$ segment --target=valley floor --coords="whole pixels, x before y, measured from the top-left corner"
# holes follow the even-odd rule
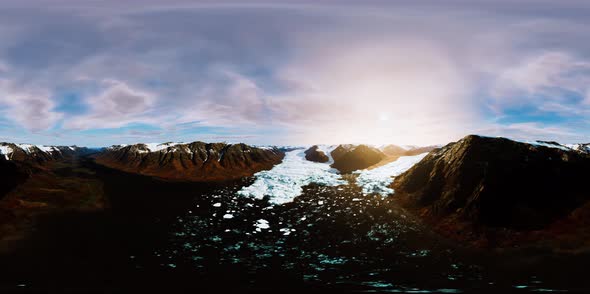
[[[3,268],[0,278],[0,292],[118,292],[160,291],[171,292],[201,291],[222,292],[233,289],[248,292],[305,291],[315,290],[420,293],[515,293],[564,291],[582,293],[590,291],[590,282],[585,278],[589,255],[556,254],[540,250],[513,250],[502,253],[464,248],[437,235],[396,204],[395,197],[367,196],[355,184],[332,187],[310,185],[292,202],[272,206],[268,199],[258,199],[237,195],[239,189],[252,183],[253,179],[214,184],[169,182],[113,170],[97,165],[90,158],[72,162],[62,162],[52,167],[52,174],[32,179],[0,201],[3,220],[0,262]]]

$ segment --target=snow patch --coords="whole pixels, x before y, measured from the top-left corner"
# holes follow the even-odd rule
[[[168,147],[172,147],[183,143],[145,143],[146,146],[150,153],[151,152],[156,152],[167,149]]]
[[[30,144],[15,144],[18,148],[22,149],[24,152],[28,154],[33,151],[35,146]]]
[[[13,153],[13,149],[11,147],[7,146],[0,146],[0,155],[4,155],[4,156],[6,160],[10,160],[9,155]]]
[[[297,231],[294,229],[286,228],[282,228],[278,230],[283,233],[284,236],[287,236],[291,234],[291,232]]]
[[[572,151],[572,149],[568,147],[564,146],[560,144],[554,144],[547,142],[536,141],[534,142],[525,142],[527,143],[536,146],[541,146],[545,147],[554,148],[566,151]]]
[[[590,144],[566,144],[565,146],[574,150],[585,153],[590,153]]]
[[[269,196],[272,204],[280,204],[290,202],[296,197],[301,195],[303,186],[313,183],[328,186],[335,186],[348,184],[342,179],[337,170],[330,167],[328,163],[322,163],[312,162],[305,159],[304,149],[300,149],[287,152],[282,163],[275,166],[270,170],[259,172],[255,174],[256,180],[252,185],[242,188],[238,193],[239,195],[253,197],[261,199],[265,196]]]
[[[424,158],[429,153],[423,153],[415,156],[402,156],[395,161],[379,167],[369,170],[356,171],[353,173],[358,174],[356,184],[363,189],[362,190],[365,195],[375,193],[385,196],[389,194],[393,194],[394,190],[388,187],[394,181],[393,177],[400,175],[409,169]]]
[[[48,152],[58,151],[58,152],[60,151],[56,148],[52,146],[37,145],[36,147],[42,151],[45,152],[50,153]]]

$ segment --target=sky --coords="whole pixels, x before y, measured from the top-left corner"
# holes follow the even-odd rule
[[[240,142],[262,145],[294,145],[346,143],[431,145],[444,144],[470,134],[507,137],[520,140],[553,140],[565,143],[590,142],[590,1],[503,0],[441,1],[227,1],[135,0],[131,1],[23,0],[3,0],[0,4],[0,141],[54,145],[104,146],[142,142]]]

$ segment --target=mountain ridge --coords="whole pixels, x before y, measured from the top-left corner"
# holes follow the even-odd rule
[[[252,175],[260,170],[269,169],[281,161],[285,153],[274,147],[254,147],[244,144],[208,143],[196,141],[191,143],[176,143],[150,144],[140,143],[132,145],[121,145],[108,147],[102,152],[94,156],[97,163],[109,167],[131,172],[173,180],[186,180],[201,181],[234,179]]]

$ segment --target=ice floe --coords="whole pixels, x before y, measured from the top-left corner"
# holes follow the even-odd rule
[[[238,194],[257,198],[261,199],[265,196],[269,196],[272,204],[280,204],[290,202],[296,197],[301,195],[303,186],[313,183],[328,186],[335,186],[348,184],[341,177],[337,170],[330,167],[329,163],[322,163],[312,162],[305,159],[304,148],[287,152],[282,162],[271,169],[267,171],[262,171],[255,174],[256,178],[255,182],[251,185],[240,190]],[[330,147],[320,147],[329,154]]]
[[[263,219],[258,219],[260,220],[257,220],[255,225],[256,229],[256,231],[260,232],[263,229],[269,229],[270,227],[269,222],[267,220]]]
[[[414,165],[423,159],[428,153],[424,153],[414,156],[404,156],[397,159],[397,160],[382,166],[369,170],[364,170],[353,172],[359,175],[356,180],[356,184],[362,188],[364,194],[378,193],[384,196],[395,192],[389,186],[393,181],[393,177],[397,176],[411,168]]]

